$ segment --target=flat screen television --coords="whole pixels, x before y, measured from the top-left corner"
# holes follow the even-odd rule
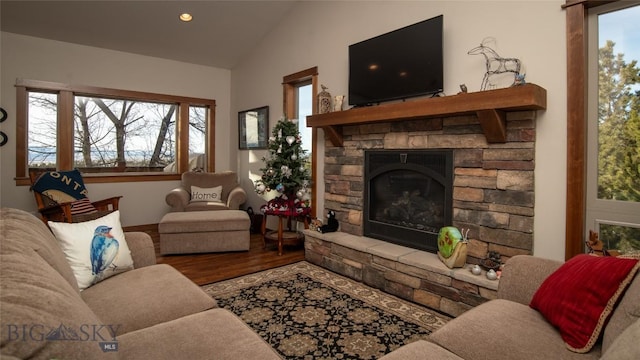
[[[443,14],[436,17],[407,26],[349,46],[349,104],[355,106],[363,106],[375,104],[386,101],[439,93],[443,91]]]

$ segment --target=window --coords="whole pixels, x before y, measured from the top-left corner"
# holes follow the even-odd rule
[[[29,93],[28,105],[29,104],[28,112],[30,115],[29,123],[28,150],[28,167],[51,167],[55,168],[57,164],[56,159],[56,149],[55,145],[57,142],[56,123],[57,115],[57,94],[45,93]]]
[[[313,206],[313,202],[316,198],[317,158],[317,153],[315,150],[316,129],[311,129],[306,126],[306,116],[317,113],[317,103],[313,101],[317,93],[318,85],[317,81],[318,73],[317,66],[283,77],[284,97],[284,113],[287,118],[292,119],[298,119],[298,124],[303,146],[310,156],[311,174],[311,180],[312,184],[311,189],[312,217],[316,217],[316,206]]]
[[[137,175],[173,175],[192,169],[214,169],[214,145],[207,133],[213,134],[215,100],[210,100],[90,87],[77,87],[61,84],[24,80],[19,80],[17,84],[18,102],[18,122],[25,124],[17,128],[26,134],[18,134],[18,139],[27,139],[26,143],[18,141],[17,177],[19,181],[27,176],[26,170],[36,168],[47,168],[63,170],[78,168],[85,174],[98,173],[108,173],[112,180],[114,173],[132,178]]]
[[[306,117],[313,114],[312,103],[313,103],[312,86],[309,82],[309,84],[302,84],[296,87],[297,92],[296,101],[297,112],[296,117],[298,120],[299,131],[301,135],[301,139],[302,147],[306,150],[308,154],[312,154],[312,129],[306,126]]]
[[[586,233],[590,230],[596,231],[607,249],[628,253],[640,252],[640,65],[640,26],[637,21],[640,16],[640,4],[618,3],[592,8],[589,14],[589,57],[587,148],[587,172]]]

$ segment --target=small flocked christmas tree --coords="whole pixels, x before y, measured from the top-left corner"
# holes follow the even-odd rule
[[[295,207],[308,207],[308,201],[304,201],[308,190],[310,176],[307,151],[302,148],[301,138],[298,128],[297,121],[290,121],[282,118],[273,129],[268,144],[269,155],[262,158],[266,166],[260,169],[263,173],[261,179],[255,181],[255,190],[259,194],[274,190],[281,194],[280,200],[290,202],[295,201]]]

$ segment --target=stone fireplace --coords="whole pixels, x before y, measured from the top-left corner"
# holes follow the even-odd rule
[[[397,244],[435,253],[437,249],[437,236],[440,228],[451,223],[452,213],[453,167],[453,152],[449,150],[370,150],[365,152],[364,172],[363,227],[364,236],[385,240]]]
[[[451,225],[470,230],[468,251],[471,264],[483,258],[489,250],[497,251],[507,258],[519,254],[531,254],[533,249],[534,183],[535,110],[506,113],[507,142],[503,143],[488,143],[475,115],[470,115],[356,125],[342,126],[343,146],[334,146],[327,140],[325,151],[325,209],[335,210],[340,224],[340,231],[355,235],[364,236],[364,229],[365,153],[370,150],[442,150],[451,151],[453,156],[453,189],[451,194],[452,212]]]
[[[333,209],[340,223],[340,231],[326,234],[305,230],[305,256],[306,260],[384,291],[455,316],[489,299],[496,298],[498,282],[474,275],[465,268],[449,269],[432,253],[434,245],[419,249],[372,234],[368,220],[390,223],[394,232],[399,222],[422,231],[433,232],[441,223],[468,229],[467,264],[478,264],[490,250],[500,252],[504,261],[518,254],[533,254],[535,140],[536,136],[536,111],[546,109],[546,90],[534,84],[527,84],[522,86],[352,109],[340,112],[315,115],[307,118],[307,125],[322,128],[325,136],[324,173],[318,182],[324,181],[325,209],[318,211],[318,217]],[[414,153],[447,153],[451,173],[398,168],[396,164],[405,162]],[[444,204],[443,219],[406,222],[407,218],[437,218],[438,212],[429,212],[427,204]],[[379,160],[380,168],[369,169],[366,164],[370,156],[377,153],[390,154],[390,158]],[[404,214],[404,209],[410,207],[412,196],[419,196],[412,205],[422,209],[419,216]],[[366,195],[372,191],[379,196],[371,208]],[[432,194],[435,181],[426,178],[451,177],[437,183]],[[377,215],[386,213],[394,218],[380,221]],[[431,182],[431,187],[418,185]],[[405,239],[411,237],[404,234],[398,237]]]

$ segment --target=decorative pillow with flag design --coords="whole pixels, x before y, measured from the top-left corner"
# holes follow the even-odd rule
[[[32,186],[32,190],[37,192],[57,203],[65,203],[72,202],[71,211],[72,215],[92,213],[97,211],[88,198],[88,192],[84,184],[82,176],[79,170],[75,169],[68,171],[50,171],[42,173],[37,179]]]

